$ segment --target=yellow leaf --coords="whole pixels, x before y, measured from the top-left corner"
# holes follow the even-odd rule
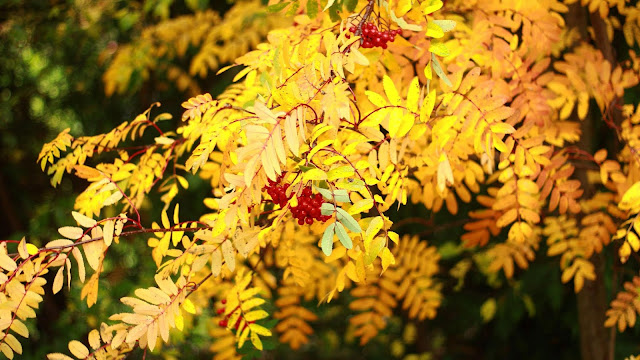
[[[498,122],[508,118],[515,112],[515,110],[511,108],[506,106],[503,106],[489,112],[485,117],[486,121],[490,123]]]
[[[78,225],[82,226],[86,228],[90,228],[96,225],[96,220],[95,220],[84,215],[80,213],[74,211],[73,210],[72,215],[78,224]]]
[[[443,2],[440,0],[430,0],[428,1],[423,1],[420,3],[422,12],[426,16],[438,10],[443,7]]]
[[[254,310],[256,311],[252,311],[245,314],[244,317],[247,322],[259,320],[266,318],[268,315],[267,311],[261,310]]]
[[[238,331],[239,336],[237,338],[237,345],[240,349],[241,348],[246,340],[247,336],[251,333],[249,328],[243,325],[247,323],[243,320],[240,320],[242,321],[238,324],[240,329],[243,329],[240,331]]]
[[[515,132],[515,128],[511,125],[507,123],[504,123],[500,122],[498,123],[494,123],[490,125],[490,129],[493,133],[506,134],[510,134],[514,132]]]
[[[73,355],[78,358],[86,358],[88,357],[90,353],[87,347],[80,342],[76,340],[72,340],[68,345],[69,350],[72,354]]]
[[[254,323],[248,325],[251,331],[262,336],[270,336],[272,335],[271,331],[264,327],[258,324]]]
[[[82,244],[84,250],[87,261],[92,269],[97,270],[100,263],[100,258],[103,253],[103,241],[90,241],[92,242]]]
[[[444,32],[442,28],[432,21],[428,21],[430,22],[427,25],[426,37],[440,38],[444,36]]]
[[[227,266],[230,271],[234,271],[235,267],[235,252],[231,244],[231,241],[227,239],[227,240],[223,241],[221,247],[224,260]]]
[[[503,214],[496,222],[496,226],[500,227],[501,228],[505,227],[515,221],[517,218],[518,213],[516,208],[512,208]]]
[[[47,355],[47,360],[73,360],[73,358],[61,353],[51,353]]]
[[[368,198],[370,199],[362,199],[353,204],[348,210],[348,213],[352,215],[364,212],[372,208],[373,204],[373,199]]]
[[[403,137],[410,131],[414,124],[415,119],[413,114],[409,113],[404,114],[402,117],[396,116],[392,113],[392,117],[389,121],[389,135],[393,138],[399,138]]]
[[[395,259],[393,255],[390,250],[386,247],[384,247],[380,253],[380,257],[382,262],[383,273],[387,269],[389,265],[391,265],[395,264]]]
[[[162,224],[165,229],[171,228],[171,226],[166,210],[163,210],[161,216]]]
[[[255,348],[259,350],[263,350],[263,346],[261,341],[259,337],[255,332],[251,332],[250,338],[252,343]]]
[[[340,167],[331,169],[326,175],[327,176],[327,180],[332,181],[342,178],[347,178],[353,176],[355,173],[354,169],[349,165],[345,165]]]
[[[176,224],[180,223],[179,218],[179,204],[176,204],[175,208],[174,209],[173,219],[175,225]]]
[[[34,255],[38,253],[39,252],[39,248],[36,246],[32,244],[28,243],[29,244],[26,244],[27,251],[29,255]]]
[[[9,345],[5,343],[1,343],[0,346],[0,351],[8,358],[13,360],[14,354],[12,350]]]
[[[625,242],[620,246],[619,251],[619,256],[621,260],[622,263],[625,263],[631,253],[631,249],[629,243],[627,242]]]
[[[26,245],[26,241],[25,237],[23,237],[18,245],[18,250],[19,256],[23,259],[27,259],[29,256]]]
[[[630,210],[636,208],[640,206],[640,182],[637,182],[631,186],[624,194],[619,204],[619,208],[623,210]]]
[[[157,137],[154,139],[156,144],[163,145],[170,145],[176,140],[163,136],[159,136],[161,137]]]
[[[103,228],[103,239],[106,246],[110,246],[112,242],[114,233],[114,226],[115,224],[113,220],[107,220],[104,225]]]
[[[0,267],[10,272],[16,270],[17,266],[15,262],[5,253],[1,251],[0,252]]]
[[[607,156],[607,150],[605,149],[599,149],[594,155],[594,160],[599,164],[606,160]]]
[[[320,169],[316,168],[315,168],[308,171],[303,174],[303,177],[305,181],[314,180],[325,180],[328,178],[327,173],[326,173]]]
[[[428,80],[432,80],[432,71],[431,62],[429,62],[424,69],[424,72],[425,76]]]
[[[184,324],[184,319],[182,315],[178,313],[177,313],[174,319],[175,324],[177,329],[181,331],[183,330]]]
[[[62,265],[57,272],[53,282],[52,289],[53,294],[57,293],[62,289],[64,280],[64,268]]]
[[[183,309],[189,313],[194,314],[196,314],[196,309],[194,305],[189,299],[185,299],[184,303],[182,305]]]
[[[397,106],[401,105],[401,98],[393,82],[389,76],[385,74],[383,78],[383,85],[385,93],[389,101],[392,105]]]
[[[640,248],[640,241],[638,237],[633,231],[629,231],[627,237],[627,241],[631,247],[633,251],[637,252]]]
[[[420,120],[422,123],[427,122],[430,118],[435,105],[436,97],[436,93],[435,89],[434,89],[429,92],[429,94],[424,98],[422,106],[420,110]]]
[[[490,298],[485,301],[482,305],[480,309],[480,312],[484,322],[488,322],[492,320],[494,318],[497,308],[496,302],[494,298]]]
[[[375,92],[368,90],[365,93],[370,102],[378,108],[383,107],[387,105],[387,102],[382,96]]]
[[[23,337],[28,338],[29,337],[29,333],[28,329],[24,323],[18,319],[14,319],[11,325],[10,329],[19,335]]]
[[[84,231],[82,228],[76,227],[66,226],[58,229],[58,232],[64,237],[69,239],[76,240],[83,236]]]
[[[22,354],[22,346],[15,336],[11,334],[5,334],[3,341],[10,346],[13,350],[15,352],[18,354]]]
[[[418,104],[420,92],[420,86],[418,78],[414,77],[409,86],[407,97],[406,106],[411,112],[416,113],[418,112]]]

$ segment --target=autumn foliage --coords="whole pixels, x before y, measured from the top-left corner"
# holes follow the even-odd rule
[[[600,280],[591,258],[603,252],[637,274],[640,226],[640,111],[634,103],[625,103],[625,94],[638,84],[640,60],[633,50],[613,58],[598,44],[621,33],[631,49],[640,42],[639,7],[624,2],[583,0],[594,25],[583,35],[566,20],[571,0],[408,1],[348,0],[282,0],[263,6],[257,1],[240,1],[223,17],[210,11],[170,20],[148,29],[139,39],[118,51],[104,77],[106,93],[125,92],[133,70],[147,77],[150,70],[166,72],[168,79],[193,96],[184,100],[180,124],[156,105],[104,134],[84,135],[64,131],[42,148],[38,161],[56,187],[67,174],[82,179],[87,186],[76,198],[68,224],[51,233],[51,242],[37,245],[24,240],[0,242],[0,350],[8,359],[23,351],[18,337],[29,337],[26,323],[35,317],[44,292],[58,293],[66,286],[82,286],[81,295],[90,307],[96,303],[104,261],[113,247],[133,236],[146,238],[149,256],[156,265],[155,286],[139,289],[121,301],[129,311],[105,315],[100,326],[83,339],[69,343],[69,352],[76,358],[115,359],[137,347],[156,352],[172,339],[173,330],[188,332],[189,319],[210,308],[216,314],[209,325],[214,359],[234,359],[246,342],[259,351],[270,336],[295,350],[310,342],[318,316],[307,303],[325,304],[349,293],[350,325],[362,345],[378,335],[394,312],[419,322],[433,320],[446,296],[438,279],[440,254],[427,238],[402,233],[391,218],[400,207],[418,205],[433,214],[446,212],[463,223],[464,233],[455,243],[483,258],[477,265],[485,273],[515,278],[539,257],[557,257],[562,283],[571,283],[577,294],[587,282]],[[640,307],[637,275],[615,295],[602,327],[633,328]],[[232,83],[217,97],[202,92],[190,79],[239,69]],[[189,197],[191,173],[203,178],[209,189],[207,198]],[[162,203],[157,220],[145,222],[140,210],[152,197]],[[196,218],[183,218],[180,210],[200,201],[210,209]],[[612,137],[601,141],[596,134],[585,135],[584,123],[595,123]],[[157,59],[189,61],[187,70]],[[69,359],[62,348],[48,359]],[[186,58],[189,45],[200,49],[194,57]],[[51,285],[43,277],[49,272],[56,273]],[[104,216],[106,208],[115,209],[115,216]]]

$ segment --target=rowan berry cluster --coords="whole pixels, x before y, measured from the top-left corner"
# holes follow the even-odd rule
[[[238,317],[238,318],[234,326],[235,329],[238,330],[244,331],[245,328],[250,324],[255,323],[255,321],[251,321],[245,322],[245,323],[242,329],[239,329],[242,318],[243,317]],[[219,321],[218,324],[221,327],[225,327],[225,329],[228,325],[228,321],[232,313],[236,311],[239,307],[238,305],[238,307],[229,313],[224,319]],[[219,316],[225,313],[226,307],[221,307],[223,308],[219,308],[216,312]],[[226,303],[226,299],[221,300],[221,302],[224,306]]]
[[[297,206],[291,208],[291,212],[293,216],[297,221],[299,225],[304,225],[305,223],[309,225],[313,224],[315,220],[325,222],[332,217],[329,215],[322,215],[320,208],[324,202],[324,198],[319,194],[313,194],[310,186],[305,186],[298,198],[298,202]],[[289,184],[281,184],[282,176],[280,176],[274,181],[269,179],[269,184],[263,188],[272,199],[273,202],[283,208],[286,204],[293,194],[288,195],[286,194]]]
[[[396,36],[402,33],[400,29],[381,31],[376,25],[371,22],[367,22],[362,25],[362,42],[361,47],[366,48],[381,47],[382,49],[386,49],[388,45],[386,44],[389,42],[393,42]],[[349,30],[351,33],[355,34],[358,28],[354,25],[349,28]]]
[[[291,211],[293,216],[297,219],[299,225],[307,224],[310,225],[316,220],[324,222],[330,219],[331,215],[321,215],[321,207],[324,202],[322,195],[318,194],[313,195],[310,187],[305,187],[302,192],[302,193],[298,198],[298,204],[296,207],[292,207]]]

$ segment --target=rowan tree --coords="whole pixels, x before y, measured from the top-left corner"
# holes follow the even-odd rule
[[[209,10],[159,23],[116,52],[104,77],[106,94],[129,92],[135,75],[144,79],[157,71],[192,96],[184,101],[179,123],[157,109],[159,103],[104,134],[84,135],[64,131],[42,148],[38,161],[56,187],[68,173],[86,181],[86,189],[76,197],[71,221],[41,246],[23,240],[3,241],[0,246],[0,351],[9,358],[23,351],[17,336],[29,337],[27,322],[34,318],[43,293],[78,285],[89,307],[97,303],[108,250],[133,237],[147,239],[148,255],[157,266],[154,286],[140,289],[120,300],[129,310],[104,316],[103,323],[88,335],[88,343],[72,340],[68,350],[75,358],[122,358],[135,348],[161,353],[180,331],[188,334],[195,318],[206,316],[214,359],[233,359],[277,342],[296,350],[309,345],[318,316],[310,301],[322,306],[347,296],[352,334],[364,345],[386,328],[395,313],[410,321],[429,324],[448,295],[441,283],[446,275],[462,280],[472,268],[489,278],[518,279],[538,257],[555,257],[562,276],[547,280],[570,283],[577,295],[583,359],[613,358],[615,332],[634,326],[640,308],[638,266],[640,219],[640,113],[629,95],[637,84],[640,62],[634,50],[640,39],[640,6],[620,1],[492,0],[472,1],[291,0],[270,2],[240,1],[223,17]],[[466,232],[455,241],[455,252],[468,254],[445,275],[439,264],[444,250],[431,244],[428,236],[403,234],[401,225],[414,221],[428,234],[435,215],[447,212]],[[238,70],[231,85],[216,97],[202,91],[193,79]],[[202,202],[208,210],[194,218],[184,218],[180,212]],[[613,264],[613,280],[622,287],[604,288],[606,262]],[[425,218],[400,217],[402,207],[422,208]],[[200,179],[206,183],[208,196],[201,198],[189,187]],[[155,222],[140,214],[151,202],[159,209]],[[628,52],[613,51],[615,39],[624,39]],[[495,311],[495,302],[487,302],[482,311],[489,319]],[[48,359],[69,359],[62,348]],[[174,65],[176,61],[189,62],[188,71]],[[52,285],[47,285],[44,275],[54,271]]]

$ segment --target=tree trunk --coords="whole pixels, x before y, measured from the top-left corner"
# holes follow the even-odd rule
[[[604,283],[605,271],[605,253],[598,253],[593,255],[590,261],[594,264],[596,276],[594,281],[586,281],[582,290],[576,295],[577,299],[578,321],[580,333],[580,347],[582,360],[613,360],[615,341],[615,333],[604,327],[605,315],[607,308],[607,294]],[[587,27],[590,21],[596,35],[596,45],[611,64],[612,68],[616,66],[615,55],[607,38],[603,20],[596,14],[588,14],[587,9],[574,3],[570,8],[567,18],[568,25],[579,29],[583,41],[589,41]],[[580,149],[592,154],[597,150],[599,136],[597,131],[603,116],[593,111],[581,124],[582,135],[579,145]],[[596,191],[595,187],[587,181],[586,168],[577,166],[575,176],[583,183],[584,198],[590,198]],[[617,144],[608,144],[608,147],[617,147]],[[619,113],[615,122],[620,122]]]

